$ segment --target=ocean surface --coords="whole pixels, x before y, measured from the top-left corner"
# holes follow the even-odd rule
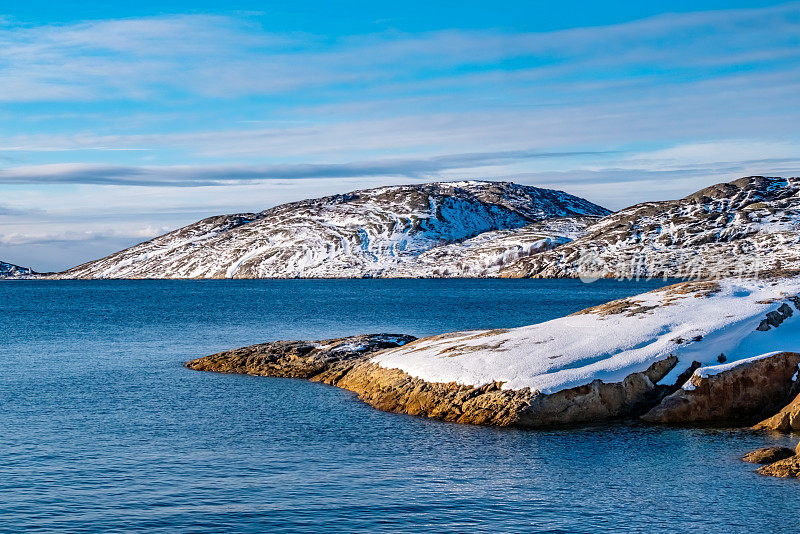
[[[310,532],[797,532],[800,524],[800,481],[761,477],[738,457],[757,447],[778,444],[793,446],[797,438],[766,436],[738,430],[688,430],[652,428],[632,423],[540,431],[470,427],[375,411],[348,392],[306,381],[193,372],[182,367],[183,361],[225,349],[277,339],[320,339],[374,331],[427,335],[460,329],[512,327],[549,319],[609,300],[654,288],[664,282],[509,280],[287,280],[277,281],[0,281],[0,532],[92,533],[96,532],[235,533]]]

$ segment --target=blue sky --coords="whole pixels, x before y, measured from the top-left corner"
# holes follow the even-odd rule
[[[708,184],[750,174],[799,175],[800,147],[800,3],[750,2],[435,2],[237,2],[221,10],[218,2],[82,2],[79,6],[33,0],[0,13],[0,260],[46,269],[63,269],[213,214],[264,209],[281,202],[385,184],[468,178],[500,179],[567,190],[614,209],[645,200],[680,197]]]

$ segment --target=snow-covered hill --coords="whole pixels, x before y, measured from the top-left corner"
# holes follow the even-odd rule
[[[499,274],[509,277],[644,277],[709,278],[732,276],[755,277],[768,274],[800,274],[800,178],[773,178],[757,176],[742,178],[732,182],[714,185],[679,200],[638,204],[607,216],[594,225],[581,237],[555,250],[526,257],[503,267]]]
[[[92,261],[59,274],[63,278],[222,278],[484,276],[498,271],[502,263],[559,244],[579,235],[587,225],[610,211],[564,192],[504,182],[465,181],[384,187],[280,205],[262,212],[212,217],[96,261]]]
[[[29,268],[20,267],[12,264],[0,261],[0,279],[9,278],[22,278],[31,276],[37,274]]]

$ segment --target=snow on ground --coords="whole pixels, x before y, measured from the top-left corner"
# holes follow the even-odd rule
[[[456,382],[460,384],[478,386],[501,381],[504,389],[530,389],[548,393],[589,383],[597,378],[606,382],[619,382],[632,373],[644,371],[653,363],[674,354],[680,359],[678,364],[661,382],[674,383],[680,373],[695,360],[705,365],[716,365],[721,353],[731,362],[773,351],[800,350],[800,315],[793,299],[800,291],[800,279],[782,279],[777,281],[729,280],[680,284],[609,303],[568,316],[534,325],[507,330],[457,332],[423,339],[402,347],[383,352],[372,360],[383,367],[400,369],[412,376],[431,382]],[[789,303],[794,313],[779,326],[765,331],[756,330],[769,312],[777,310],[784,302]]]
[[[598,275],[624,278],[653,277],[688,278],[753,277],[765,273],[790,275],[800,271],[800,178],[746,177],[728,183],[716,184],[679,200],[641,203],[621,210],[601,220],[580,237],[562,247],[539,254],[525,256],[502,267],[501,275],[512,277],[580,277],[587,270]]]

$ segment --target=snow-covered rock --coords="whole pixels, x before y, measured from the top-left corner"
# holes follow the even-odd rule
[[[276,342],[228,351],[186,363],[190,369],[305,378],[356,392],[362,400],[379,409],[463,423],[508,426],[534,427],[602,421],[645,413],[673,390],[708,402],[707,382],[731,395],[730,409],[748,410],[749,417],[767,409],[793,386],[800,352],[765,354],[771,350],[797,351],[800,347],[800,313],[796,313],[800,280],[785,279],[769,281],[732,281],[683,283],[584,310],[573,315],[535,325],[505,330],[458,332],[414,340],[408,336],[366,336],[314,342]],[[688,369],[697,360],[702,366],[691,379],[696,388],[680,388]],[[725,352],[727,364],[714,366]],[[733,379],[733,388],[723,387]],[[706,408],[714,403],[700,402]]]
[[[684,425],[719,424],[749,425],[773,413],[786,404],[794,388],[800,356],[799,352],[773,352],[720,365],[697,369],[684,386],[665,398],[641,418],[646,422]]]
[[[758,330],[770,313],[788,306],[797,307],[800,279],[784,279],[776,281],[738,281],[700,282],[677,284],[625,299],[610,302],[575,314],[534,325],[505,330],[457,332],[418,340],[400,348],[382,352],[372,360],[382,367],[400,369],[411,376],[430,382],[448,382],[476,386],[502,382],[502,389],[515,390],[526,388],[548,394],[600,380],[606,383],[620,382],[633,373],[644,371],[657,362],[674,355],[679,363],[660,382],[672,384],[695,360],[702,365],[716,365],[723,354],[729,363],[774,351],[800,351],[800,313],[787,314],[780,325]]]
[[[679,200],[643,203],[624,209],[606,217],[593,226],[581,237],[555,250],[523,258],[514,263],[505,265],[499,274],[509,277],[608,277],[631,278],[662,277],[698,279],[737,276],[789,275],[800,273],[800,178],[774,178],[757,176],[742,178],[732,182],[714,185]]]
[[[286,204],[261,212],[212,217],[106,257],[59,273],[60,278],[226,278],[484,276],[496,273],[505,262],[555,246],[579,235],[595,218],[609,214],[608,210],[567,193],[504,182],[467,181],[384,187]]]
[[[32,269],[23,267],[0,261],[0,279],[15,278],[25,278],[37,275]]]

